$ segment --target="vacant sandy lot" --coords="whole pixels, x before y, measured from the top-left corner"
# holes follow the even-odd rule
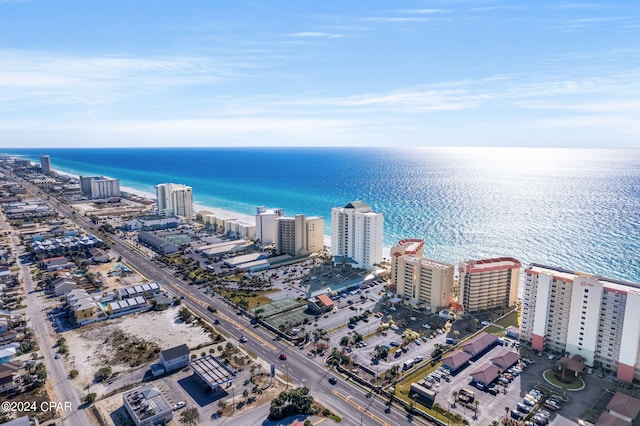
[[[103,282],[103,290],[105,293],[121,287],[137,285],[149,281],[140,275],[134,272],[123,277],[116,275],[110,275],[109,272],[117,270],[116,265],[119,264],[115,260],[109,263],[90,265],[88,270]],[[124,262],[119,262],[122,264],[129,266]],[[114,258],[113,252],[109,254]]]
[[[155,343],[162,350],[186,343],[191,350],[198,345],[212,343],[209,336],[200,326],[182,323],[176,319],[179,307],[172,307],[167,310],[159,312],[143,312],[97,323],[64,333],[70,352],[66,360],[68,371],[75,368],[80,373],[73,381],[78,388],[85,391],[92,382],[95,374],[101,367],[110,366],[114,373],[130,372],[135,371],[134,382],[138,375],[142,376],[148,368],[149,364],[158,359],[156,355],[153,361],[137,367],[131,367],[127,364],[119,363],[113,359],[116,352],[114,347],[109,344],[110,338],[114,333],[121,332],[133,340],[142,340],[149,343]],[[100,394],[106,390],[104,385],[91,385],[91,391]]]

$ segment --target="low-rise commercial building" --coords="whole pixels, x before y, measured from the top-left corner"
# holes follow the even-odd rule
[[[173,417],[173,411],[158,389],[152,385],[148,385],[141,388],[128,392],[123,395],[123,405],[126,411],[136,426],[149,426],[168,423]]]

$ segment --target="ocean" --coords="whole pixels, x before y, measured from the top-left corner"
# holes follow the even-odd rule
[[[168,182],[182,183],[193,187],[195,203],[253,215],[258,205],[284,208],[287,215],[302,214],[324,216],[328,235],[331,209],[355,200],[366,201],[374,210],[385,213],[385,246],[390,247],[403,238],[425,239],[425,257],[454,264],[461,260],[503,256],[515,257],[525,265],[532,262],[561,267],[640,283],[640,150],[628,149],[482,148],[292,148],[48,149],[3,149],[5,153],[22,155],[37,162],[40,154],[50,154],[53,169],[76,174],[101,175],[119,178],[123,186],[154,193],[156,184]]]

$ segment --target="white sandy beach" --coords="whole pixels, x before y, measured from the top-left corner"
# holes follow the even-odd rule
[[[203,204],[194,203],[194,208],[195,212],[206,211],[213,213],[219,213],[225,216],[234,216],[239,219],[250,222],[256,219],[254,216],[236,212],[216,207],[201,205]],[[121,186],[121,191],[129,193],[152,200],[156,200],[156,194],[139,190],[129,187]],[[324,244],[326,247],[330,247],[331,241],[330,235],[324,235]],[[390,254],[390,247],[383,247],[383,258],[389,258]],[[55,170],[56,173],[76,178],[78,178],[78,175]]]

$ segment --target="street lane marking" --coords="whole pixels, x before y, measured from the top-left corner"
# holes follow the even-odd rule
[[[348,396],[342,395],[338,390],[332,390],[332,393],[345,401],[356,408],[363,413],[378,423],[383,426],[391,426],[373,413],[368,411],[358,404],[350,399],[353,396]]]
[[[252,337],[263,345],[270,349],[270,350],[275,351],[276,347],[258,335],[250,329],[241,324],[227,315],[218,311],[217,315],[222,319],[230,323],[238,329],[243,331],[246,334]],[[207,308],[209,305],[203,302],[201,303],[197,300],[189,293],[189,297],[197,303],[202,305],[203,307]]]

